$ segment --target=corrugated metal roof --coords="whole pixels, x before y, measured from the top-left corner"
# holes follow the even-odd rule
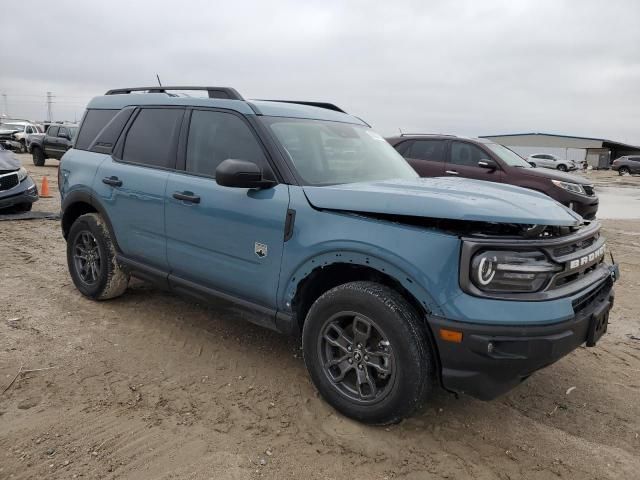
[[[580,140],[599,141],[611,145],[615,145],[621,147],[635,149],[639,149],[640,151],[640,146],[632,145],[610,140],[601,138],[556,134],[536,132],[529,132],[527,133],[515,133],[509,134],[487,135],[480,136],[479,138],[511,137],[526,136],[546,136],[560,138],[564,138]]]

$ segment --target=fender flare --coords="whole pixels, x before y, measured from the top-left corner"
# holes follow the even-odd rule
[[[116,252],[120,253],[121,251],[110,219],[100,201],[95,198],[90,191],[84,190],[77,190],[69,193],[65,196],[62,202],[61,207],[62,214],[61,219],[61,225],[65,239],[67,234],[64,230],[64,226],[65,216],[68,210],[73,204],[80,203],[84,203],[89,205],[96,210],[105,221],[115,248]]]
[[[374,255],[362,253],[350,250],[335,250],[311,257],[298,266],[283,286],[283,291],[280,297],[284,310],[290,312],[292,307],[292,302],[302,281],[306,279],[315,269],[330,265],[337,264],[356,265],[374,269],[384,275],[392,278],[411,294],[429,314],[439,315],[443,313],[438,304],[428,291],[402,269],[387,261]]]

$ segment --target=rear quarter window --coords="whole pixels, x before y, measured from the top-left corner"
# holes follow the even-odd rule
[[[88,109],[81,126],[75,146],[76,149],[84,150],[88,150],[99,132],[108,124],[119,111],[119,110]]]

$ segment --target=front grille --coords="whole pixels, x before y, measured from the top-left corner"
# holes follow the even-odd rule
[[[8,190],[19,184],[17,172],[16,173],[0,176],[0,191]]]
[[[548,289],[553,289],[565,286],[581,279],[590,274],[598,268],[604,260],[603,249],[604,251],[604,242],[597,231],[586,238],[579,239],[554,248],[549,251],[550,255],[555,262],[563,266],[563,270],[555,275],[550,284]]]
[[[595,195],[594,186],[592,185],[583,185],[586,195],[590,196],[594,196]]]
[[[605,281],[598,287],[592,291],[585,294],[572,301],[572,306],[575,314],[579,313],[582,310],[589,306],[593,301],[597,299],[603,294],[609,291],[613,285],[613,281],[610,277]]]
[[[561,257],[565,255],[571,254],[578,251],[586,249],[590,247],[597,241],[599,237],[599,233],[595,233],[594,235],[586,239],[574,242],[557,247],[553,249],[553,256],[557,257]]]

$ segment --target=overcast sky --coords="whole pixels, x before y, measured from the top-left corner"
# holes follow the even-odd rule
[[[6,94],[9,115],[43,120],[46,115],[45,92],[54,92],[53,119],[79,120],[88,100],[110,88],[154,85],[157,72],[164,84],[234,86],[244,97],[330,101],[363,118],[387,136],[398,131],[455,133],[471,136],[532,131],[603,137],[640,145],[640,2],[634,0],[506,1],[252,1],[54,1],[3,1],[0,22],[0,94]],[[0,97],[0,113],[6,107]]]

